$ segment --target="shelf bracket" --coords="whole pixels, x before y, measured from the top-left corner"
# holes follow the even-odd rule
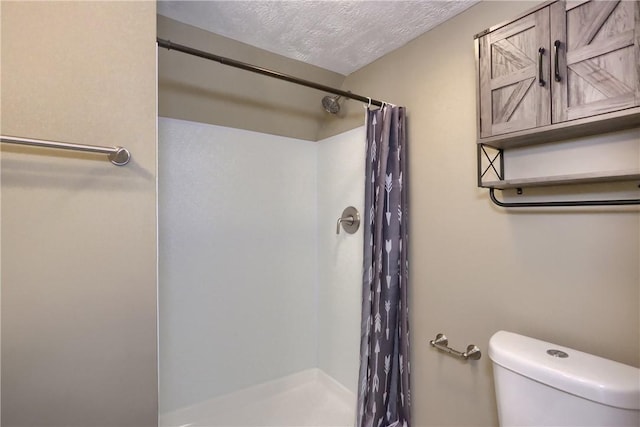
[[[495,188],[489,188],[489,194],[492,202],[498,206],[506,208],[539,207],[570,207],[593,206],[613,206],[636,205],[640,205],[640,199],[623,199],[601,200],[564,201],[536,202],[503,202],[497,199],[495,195]]]
[[[504,172],[503,149],[495,149],[496,151],[495,155],[492,156],[487,152],[484,144],[478,144],[478,169],[478,186],[482,188],[482,178],[492,169],[499,180],[504,180]],[[488,165],[482,171],[482,160],[483,156],[488,161]],[[499,171],[496,167],[496,161],[499,160]]]

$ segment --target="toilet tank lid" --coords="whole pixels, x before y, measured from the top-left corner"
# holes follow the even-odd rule
[[[505,331],[499,331],[492,336],[489,343],[489,356],[494,363],[519,374],[571,394],[614,407],[636,410],[640,409],[640,370],[634,367],[565,347]],[[548,354],[546,350],[559,350],[569,357],[559,357]]]

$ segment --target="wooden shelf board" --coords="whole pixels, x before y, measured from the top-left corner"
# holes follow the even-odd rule
[[[483,182],[481,187],[488,188],[504,189],[549,186],[598,183],[615,182],[640,181],[640,171],[635,170],[631,171],[626,171],[606,172],[588,173],[542,177],[518,179],[510,179],[499,181],[491,181]]]
[[[504,149],[559,141],[574,138],[632,128],[640,127],[640,107],[634,107],[614,112],[545,126],[534,128],[491,137],[478,139],[477,143],[496,148]]]

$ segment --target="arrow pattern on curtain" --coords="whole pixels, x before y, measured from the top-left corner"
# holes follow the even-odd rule
[[[367,110],[367,146],[365,188],[364,250],[360,369],[359,375],[357,427],[410,427],[410,392],[409,331],[407,295],[408,271],[408,238],[407,215],[406,176],[406,121],[405,108],[387,105],[378,110]]]

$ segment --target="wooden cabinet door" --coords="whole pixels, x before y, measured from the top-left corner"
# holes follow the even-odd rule
[[[557,65],[555,51],[552,53],[553,93],[552,114],[554,123],[581,118],[632,107],[640,105],[640,69],[639,43],[640,39],[640,2],[626,1],[560,1],[551,5],[551,36],[552,50],[558,41]]]
[[[479,38],[478,42],[479,66],[480,137],[488,137],[545,125],[551,123],[550,92],[550,65],[549,8],[545,7]]]

